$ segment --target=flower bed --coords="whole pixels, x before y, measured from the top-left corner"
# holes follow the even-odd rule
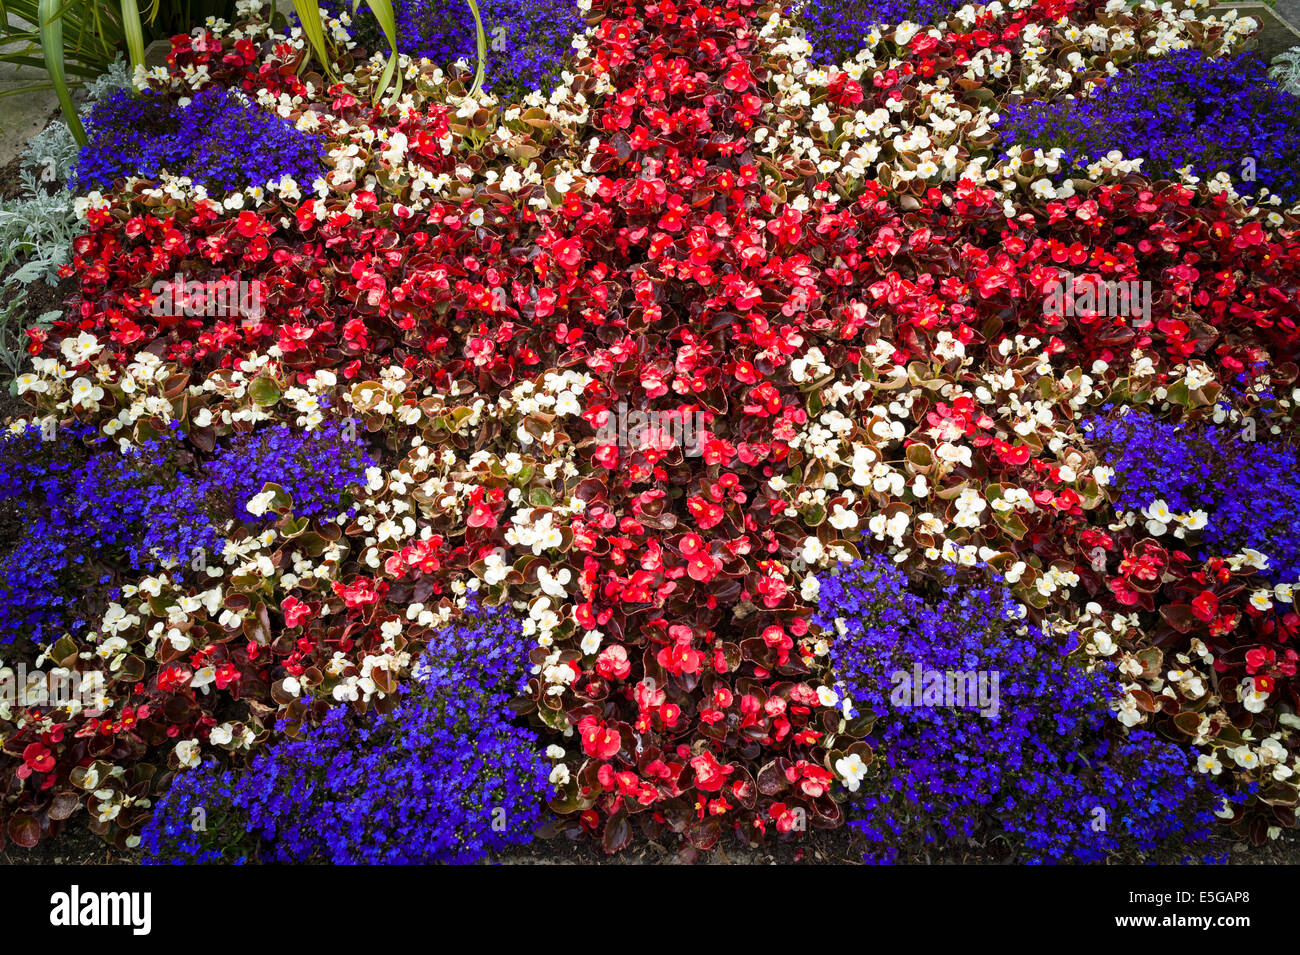
[[[699,852],[849,825],[876,859],[959,838],[1016,861],[1094,861],[1156,850],[1214,857],[1226,839],[1262,843],[1295,826],[1300,762],[1293,527],[1300,264],[1293,150],[1238,156],[1251,135],[1297,130],[1297,101],[1270,87],[1244,112],[1234,85],[1185,79],[1239,53],[1256,24],[1208,15],[1203,3],[1035,2],[864,7],[835,27],[832,4],[583,1],[581,31],[553,50],[504,50],[491,92],[471,95],[468,65],[404,58],[400,94],[375,99],[385,51],[342,41],[333,81],[308,62],[304,39],[251,18],[177,37],[141,100],[119,93],[97,109],[81,164],[83,230],[65,272],[78,286],[61,319],[30,333],[31,365],[16,387],[31,409],[3,444],[3,497],[19,525],[0,564],[5,663],[92,688],[70,703],[0,702],[0,817],[18,846],[56,836],[84,806],[96,833],[158,861],[470,861],[541,836],[588,841],[611,855],[648,838]],[[1099,140],[1092,109],[1136,123],[1132,91],[1174,63],[1196,109],[1240,118],[1220,136]],[[426,36],[430,56],[460,53],[455,25]],[[980,707],[952,699],[953,673],[980,686]],[[870,25],[903,14],[935,24]]]

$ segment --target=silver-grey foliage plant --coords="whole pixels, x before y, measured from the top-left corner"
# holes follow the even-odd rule
[[[1269,76],[1289,93],[1300,96],[1300,45],[1289,49],[1277,55],[1271,62],[1269,70]]]
[[[70,260],[72,244],[80,230],[73,210],[75,195],[68,186],[70,171],[78,155],[78,146],[66,123],[58,119],[31,139],[20,160],[19,196],[0,201],[0,293],[0,365],[11,379],[17,375],[25,359],[22,325],[27,316],[28,286],[37,281],[58,284],[58,269]],[[96,100],[112,90],[130,85],[130,76],[126,63],[120,58],[109,70],[86,86],[87,98],[80,111],[85,116]],[[53,311],[38,316],[37,325],[49,325],[60,313]]]

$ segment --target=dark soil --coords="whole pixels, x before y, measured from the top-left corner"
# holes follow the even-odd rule
[[[22,159],[22,153],[12,158],[7,164],[0,168],[0,199],[10,200],[20,198],[23,194],[21,179]],[[58,114],[52,114],[51,119]]]
[[[865,843],[850,830],[813,831],[797,838],[777,841],[755,848],[724,840],[709,853],[680,852],[670,844],[638,840],[620,854],[608,856],[592,842],[573,843],[563,838],[538,840],[528,846],[498,855],[493,861],[509,865],[594,865],[698,864],[721,865],[798,865],[859,864]],[[22,849],[11,844],[0,852],[0,865],[74,864],[79,865],[132,865],[140,862],[140,852],[116,850],[88,830],[86,813],[80,810],[68,823],[67,829],[55,838],[44,840],[33,849]],[[1300,833],[1290,832],[1261,847],[1222,845],[1217,851],[1228,851],[1230,865],[1300,865]],[[1007,865],[1006,861],[983,847],[949,846],[929,854],[905,860],[906,864],[933,865]],[[1176,865],[1183,861],[1179,853],[1165,852],[1113,860],[1117,863]]]
[[[25,286],[27,296],[22,313],[15,318],[15,327],[23,329],[34,327],[39,317],[47,312],[56,310],[63,311],[67,301],[77,289],[76,278],[69,277],[52,286],[39,279]],[[26,417],[31,410],[26,402],[11,394],[8,381],[0,385],[0,425],[18,417]]]
[[[506,864],[540,865],[557,864],[706,864],[723,865],[860,864],[866,843],[851,830],[842,828],[828,831],[813,831],[797,838],[778,841],[754,848],[731,842],[722,842],[709,853],[681,852],[667,845],[640,840],[620,854],[609,857],[592,842],[574,843],[561,839],[535,842],[526,847],[499,855],[496,861]],[[1261,847],[1220,845],[1215,852],[1229,852],[1229,865],[1300,865],[1300,832],[1291,832]],[[926,854],[902,860],[904,864],[925,865],[1008,865],[1007,861],[985,847],[949,845]],[[1185,865],[1182,855],[1173,851],[1113,859],[1115,864]]]
[[[21,156],[16,156],[6,165],[0,169],[0,199],[11,199],[18,198],[21,192],[20,183]]]
[[[67,823],[67,828],[58,836],[45,839],[32,849],[24,849],[9,842],[0,853],[0,865],[47,865],[56,864],[79,865],[114,865],[135,864],[139,862],[139,852],[123,852],[110,845],[89,830],[87,813],[83,809],[77,811]]]
[[[73,277],[69,277],[52,286],[42,281],[36,281],[26,286],[28,295],[29,322],[34,323],[35,319],[47,311],[64,309],[67,299],[77,290],[77,280]]]

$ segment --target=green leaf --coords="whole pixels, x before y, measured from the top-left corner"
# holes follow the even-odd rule
[[[39,0],[38,12],[40,39],[47,72],[60,103],[66,124],[79,146],[87,145],[87,138],[76,108],[71,99],[65,71],[62,15],[60,0]]]
[[[485,72],[487,49],[486,36],[476,0],[467,0],[475,21],[477,56],[477,71],[471,93],[476,94],[481,90],[485,77]]]
[[[16,814],[9,820],[8,829],[8,834],[11,840],[17,845],[24,848],[31,848],[37,845],[40,839],[40,825],[34,817],[28,814]]]
[[[295,10],[309,45],[329,77],[334,78],[331,58],[322,23],[321,11],[317,0],[293,0]]]
[[[258,405],[267,406],[275,404],[280,398],[282,393],[278,384],[273,378],[264,375],[256,378],[250,383],[248,391],[251,400]]]
[[[373,103],[377,105],[390,85],[394,85],[393,94],[394,99],[401,94],[402,78],[397,69],[399,52],[395,16],[391,0],[366,0],[382,30],[389,45],[391,53],[374,94]]]
[[[132,68],[143,67],[145,59],[145,47],[143,33],[143,26],[136,0],[121,0],[121,9],[124,31],[126,38]]]
[[[995,512],[995,522],[1007,533],[1017,540],[1022,539],[1027,532],[1027,528],[1020,516],[1012,512]]]

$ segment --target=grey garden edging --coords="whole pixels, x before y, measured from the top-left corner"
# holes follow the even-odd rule
[[[1253,50],[1268,63],[1280,53],[1292,47],[1300,46],[1300,30],[1296,24],[1300,24],[1300,0],[1278,0],[1277,8],[1271,7],[1261,2],[1235,3],[1220,3],[1211,8],[1211,13],[1220,14],[1235,10],[1240,16],[1248,16],[1261,22],[1261,30],[1251,42]]]
[[[149,68],[166,65],[166,58],[171,49],[171,42],[167,39],[159,39],[151,43],[144,51],[144,65]]]

